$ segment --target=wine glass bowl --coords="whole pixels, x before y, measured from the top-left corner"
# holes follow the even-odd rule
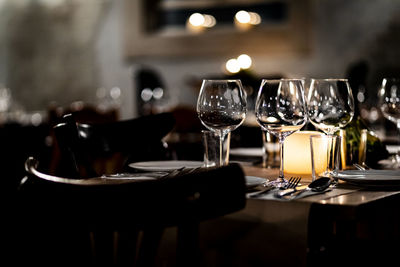
[[[255,112],[258,124],[260,125],[262,129],[278,137],[280,148],[280,165],[279,178],[274,182],[275,186],[279,186],[287,182],[284,178],[283,153],[283,147],[284,139],[291,134],[301,129],[305,124],[307,119],[306,114],[306,110],[304,96],[304,80],[300,79],[287,79],[273,80],[263,79],[256,99]]]
[[[379,105],[381,108],[382,113],[386,119],[396,124],[397,128],[400,128],[400,78],[384,78],[381,87],[379,91]]]
[[[309,121],[317,128],[329,135],[332,135],[341,128],[345,127],[353,119],[354,113],[354,100],[350,86],[347,79],[312,79],[308,93],[307,102],[307,110]]]
[[[384,117],[390,121],[396,124],[397,130],[400,131],[400,78],[383,78],[381,86],[378,92],[378,104]],[[400,165],[400,151],[398,151],[395,157],[396,162],[398,167]]]
[[[210,130],[215,132],[220,138],[220,166],[227,164],[223,161],[222,156],[223,142],[227,134],[240,126],[245,120],[247,109],[246,95],[240,80],[210,80],[204,79],[200,91],[197,102],[197,113],[200,120],[203,125]]]

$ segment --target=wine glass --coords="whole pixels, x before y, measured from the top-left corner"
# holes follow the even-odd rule
[[[345,127],[353,119],[354,113],[354,101],[351,88],[347,79],[311,79],[311,82],[307,99],[308,120],[318,129],[322,130],[326,135],[331,136],[327,149],[327,157],[328,161],[324,175],[330,177],[334,177],[334,172],[338,166],[335,160],[339,151],[336,147],[336,142],[340,142],[340,137],[336,137],[335,133],[341,128]],[[338,181],[334,178],[335,186]]]
[[[400,131],[400,78],[383,78],[381,86],[378,92],[378,99],[379,103],[378,103],[385,118],[392,122],[396,124],[398,131]],[[400,151],[398,151],[395,157],[395,164],[396,162],[398,167],[400,164]]]
[[[226,135],[240,126],[245,120],[247,109],[246,95],[240,80],[212,80],[204,79],[202,83],[197,102],[197,110],[198,116],[201,122],[205,127],[214,132],[219,136],[219,167],[228,164],[228,162],[224,162],[223,155],[223,146]]]
[[[260,125],[262,129],[278,137],[280,149],[280,165],[279,176],[275,181],[271,181],[273,186],[280,187],[284,185],[288,182],[284,177],[284,162],[283,147],[285,138],[295,132],[301,129],[305,124],[307,119],[306,114],[306,110],[304,96],[304,80],[300,79],[287,79],[273,80],[263,79],[256,100],[255,111],[258,124]]]
[[[321,130],[328,135],[334,135],[336,131],[350,123],[354,115],[354,101],[351,89],[347,79],[311,79],[310,87],[308,92],[307,103],[308,117],[310,122],[317,128]]]

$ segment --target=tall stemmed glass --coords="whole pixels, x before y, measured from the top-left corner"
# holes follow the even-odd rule
[[[200,91],[197,102],[197,112],[200,120],[204,126],[218,135],[220,140],[219,145],[219,167],[227,164],[223,158],[223,145],[226,135],[241,125],[245,119],[247,110],[246,105],[246,95],[240,80],[210,80],[204,79]]]
[[[354,115],[354,101],[351,89],[347,79],[311,79],[311,82],[307,99],[308,117],[311,123],[317,128],[329,135],[333,135],[341,128],[345,127],[352,119]]]
[[[398,131],[400,131],[400,78],[383,78],[381,86],[378,95],[379,103],[378,103],[385,118],[392,122],[396,124]],[[396,162],[399,167],[400,164],[400,151],[398,151],[395,158]]]
[[[278,137],[280,148],[280,164],[279,177],[271,183],[278,187],[283,185],[288,182],[284,177],[284,151],[283,147],[285,138],[295,132],[301,129],[306,124],[306,110],[304,96],[304,80],[300,79],[291,79],[271,80],[263,79],[257,96],[255,110],[257,121],[261,128]]]
[[[341,128],[345,127],[353,119],[354,113],[354,101],[351,89],[347,79],[312,79],[309,90],[307,100],[308,117],[310,122],[317,128],[321,130],[326,134],[332,136]],[[338,166],[335,160],[336,156],[339,152],[335,147],[335,139],[332,139],[328,145],[328,151],[327,151],[329,162],[327,162],[327,168],[324,175],[331,177],[335,176],[331,173],[334,172]],[[338,181],[334,179],[336,183]]]

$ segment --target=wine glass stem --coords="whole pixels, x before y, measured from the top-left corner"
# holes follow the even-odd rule
[[[279,137],[280,154],[280,166],[279,175],[279,179],[282,180],[284,179],[284,139],[283,137]]]
[[[398,165],[400,162],[400,149],[399,149],[396,154],[396,161]],[[397,132],[399,137],[400,137],[400,120],[398,120],[396,124],[397,128]]]
[[[223,166],[225,165],[224,152],[224,140],[226,135],[222,130],[219,134],[219,166]]]
[[[328,145],[326,153],[327,153],[326,157],[328,160],[325,172],[327,174],[329,174],[329,171],[332,170],[333,170],[333,164],[334,164],[332,152],[333,148],[333,139],[329,139],[330,141],[330,143]],[[329,133],[326,135],[332,138],[336,135],[333,133]]]

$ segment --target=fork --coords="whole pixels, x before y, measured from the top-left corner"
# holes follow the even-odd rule
[[[299,183],[301,179],[301,177],[291,177],[288,181],[286,185],[283,186],[279,189],[284,189],[295,188]]]
[[[290,188],[294,188],[297,186],[301,179],[301,177],[291,177],[288,181],[287,183],[280,187],[279,188],[281,190],[287,189]],[[273,189],[278,188],[276,187],[269,185],[265,185],[265,189],[262,190],[258,192],[253,193],[249,196],[252,198],[255,198],[260,196],[272,190]]]
[[[283,192],[288,191],[288,189],[291,189],[296,188],[299,183],[301,179],[301,177],[291,177],[287,183],[287,184],[279,188],[280,190],[274,193],[275,197],[281,198]]]

